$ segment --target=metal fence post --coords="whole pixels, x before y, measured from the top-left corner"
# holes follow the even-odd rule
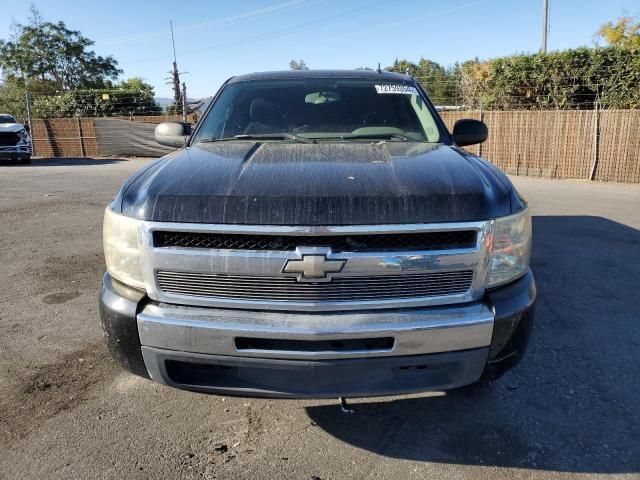
[[[593,151],[592,164],[589,175],[589,180],[592,181],[594,180],[598,162],[599,158],[599,144],[600,116],[600,111],[599,106],[596,100],[594,107],[594,120],[593,143]]]
[[[481,100],[480,105],[480,116],[479,120],[482,122],[484,122],[484,112],[482,102]],[[478,145],[478,156],[481,157],[482,157],[483,151],[483,144],[481,143],[479,144]]]
[[[76,117],[77,123],[81,153],[81,156],[84,157],[86,156],[85,151],[82,127],[80,117]]]
[[[27,124],[29,128],[29,133],[32,139],[31,144],[31,154],[35,156],[35,148],[34,135],[32,121],[31,101],[29,91],[28,93],[28,89],[25,93],[26,110],[27,116]]]

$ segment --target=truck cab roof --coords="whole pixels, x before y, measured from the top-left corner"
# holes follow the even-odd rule
[[[282,71],[259,72],[241,75],[233,77],[229,80],[229,83],[248,81],[283,79],[340,78],[367,79],[378,79],[384,81],[411,81],[414,79],[409,75],[393,72],[369,70],[286,70]]]

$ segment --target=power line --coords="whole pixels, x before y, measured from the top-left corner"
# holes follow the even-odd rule
[[[286,2],[245,12],[220,19],[189,25],[175,29],[175,31],[180,33],[207,28],[262,14],[286,8],[301,5],[309,0],[290,0]],[[163,29],[162,31],[148,32],[126,37],[116,37],[96,41],[96,43],[102,44],[115,43],[125,43],[140,40],[144,40],[165,37],[169,34]]]
[[[411,15],[410,18],[385,24],[375,24],[374,26],[361,30],[352,30],[343,34],[319,39],[313,39],[314,45],[335,41],[337,39],[354,36],[359,36],[373,31],[377,32],[383,29],[393,28],[404,24],[450,13],[492,1],[494,0],[477,0],[444,10],[433,12],[423,15]]]
[[[318,24],[325,24],[337,20],[351,20],[356,14],[369,13],[373,11],[371,7],[379,4],[388,3],[388,0],[378,0],[376,1],[370,1],[367,8],[358,7],[334,13],[327,16],[314,18],[313,20],[308,21],[291,26],[276,30],[245,37],[191,50],[181,51],[183,57],[204,52],[238,45],[255,43],[255,41],[281,36],[289,33],[303,31]],[[166,58],[162,56],[135,59],[137,63],[159,60]],[[314,0],[311,4],[322,2],[323,0]],[[491,0],[480,0],[484,2]]]

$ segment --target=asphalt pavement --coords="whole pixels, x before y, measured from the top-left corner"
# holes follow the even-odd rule
[[[354,400],[352,415],[342,413],[336,400],[272,400],[215,396],[175,390],[125,373],[112,363],[103,343],[97,312],[97,293],[104,268],[101,241],[102,210],[125,179],[147,160],[38,159],[27,167],[0,161],[0,479],[276,479],[466,478],[473,479],[640,478],[640,186],[513,177],[518,190],[529,200],[534,217],[533,269],[538,286],[537,318],[530,348],[522,364],[491,386],[456,392]]]

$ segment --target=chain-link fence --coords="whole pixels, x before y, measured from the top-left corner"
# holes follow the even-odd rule
[[[33,155],[41,157],[93,157],[116,156],[161,156],[174,150],[157,144],[154,139],[154,129],[157,124],[168,121],[186,121],[193,124],[198,121],[200,103],[179,105],[177,109],[170,107],[165,112],[147,91],[99,90],[84,91],[68,91],[56,93],[42,93],[32,92],[12,98],[3,97],[0,103],[0,109],[9,108],[22,122],[31,126],[33,143]]]
[[[512,174],[557,178],[640,183],[640,110],[617,110],[600,108],[596,97],[580,100],[578,109],[574,103],[553,99],[553,90],[535,95],[528,93],[525,85],[507,99],[501,98],[504,109],[483,110],[482,105],[464,106],[465,97],[437,97],[445,85],[430,83],[425,85],[436,105],[441,105],[441,115],[450,130],[457,119],[472,118],[484,121],[489,127],[489,139],[483,144],[469,147],[469,150],[486,158],[505,171]],[[86,96],[75,92],[69,105],[58,106],[63,100],[59,98],[31,95],[33,154],[42,157],[160,156],[173,150],[154,143],[153,132],[156,124],[166,121],[182,121],[182,115],[161,114],[153,103],[147,111],[135,97],[122,96],[105,99]],[[188,115],[187,122],[197,123],[199,111]],[[581,98],[583,89],[574,87],[576,98]],[[39,114],[63,112],[65,117]],[[550,110],[550,105],[560,106]]]
[[[117,156],[159,156],[172,152],[172,148],[159,145],[154,141],[154,129],[157,124],[169,121],[182,121],[182,115],[157,115],[155,116],[108,117],[41,118],[31,119],[33,146],[33,155],[41,157],[94,157]],[[195,123],[196,117],[192,114],[187,116],[187,122]]]

